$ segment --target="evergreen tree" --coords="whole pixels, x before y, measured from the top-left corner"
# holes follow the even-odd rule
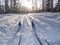
[[[50,12],[51,11],[53,10],[53,0],[47,0],[46,3],[46,11]]]

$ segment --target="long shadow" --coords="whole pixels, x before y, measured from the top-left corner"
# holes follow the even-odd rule
[[[51,45],[46,39],[45,42],[49,45]]]
[[[32,20],[32,25],[33,31],[35,35],[35,36],[40,44],[41,45],[43,45],[41,41],[38,37],[36,32],[36,28],[34,22]],[[49,45],[51,45],[46,39],[45,42]]]
[[[36,28],[34,22],[32,20],[32,26],[33,32],[40,45],[42,45],[42,43],[40,39],[38,37],[36,32]]]
[[[11,42],[8,42],[8,45],[14,44],[15,38],[17,37],[17,33],[20,32],[21,28],[21,22],[18,23],[18,28],[16,32],[15,34],[14,32],[13,38],[9,40]],[[19,36],[19,40],[18,45],[20,45],[21,40],[21,36]]]
[[[21,22],[20,21],[18,25],[18,29],[16,33],[17,34],[21,29]],[[19,41],[18,45],[20,45],[21,40],[21,36],[20,34]]]

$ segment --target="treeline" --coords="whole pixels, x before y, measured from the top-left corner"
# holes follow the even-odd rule
[[[29,10],[25,7],[23,7],[25,6],[21,7],[21,4],[18,3],[20,3],[19,0],[5,0],[4,4],[6,5],[2,5],[2,2],[0,0],[0,13],[21,13],[25,12],[26,13],[27,12],[28,14]],[[53,7],[53,0],[42,0],[42,9],[41,10],[37,10],[37,2],[36,5],[36,10],[32,10],[31,12],[60,12],[60,0],[57,1],[59,2],[57,2],[55,7]],[[34,0],[32,0],[32,1],[33,1]],[[33,5],[33,2],[32,3]],[[10,3],[10,4],[9,5],[9,3]],[[32,8],[33,8],[33,7],[32,6]]]
[[[55,4],[55,8],[53,4],[55,2],[52,0],[43,0],[42,7],[43,5],[43,11],[46,12],[60,12],[60,0],[57,0],[59,1]]]
[[[5,0],[4,3],[4,4],[3,6],[1,1],[0,4],[0,13],[20,13],[20,9],[18,5],[20,5],[16,2],[19,0]]]

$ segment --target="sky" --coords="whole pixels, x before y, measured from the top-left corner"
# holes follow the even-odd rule
[[[28,6],[26,7],[31,8],[33,7],[31,6],[36,5],[36,0],[31,1],[33,0],[23,0],[21,1],[20,1],[23,6]],[[38,4],[37,2],[37,7],[38,7],[42,8],[41,4],[42,6],[42,1],[41,0],[37,0]],[[33,1],[33,5],[32,4]]]

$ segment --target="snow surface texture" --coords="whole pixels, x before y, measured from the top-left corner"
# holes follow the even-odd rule
[[[60,13],[34,13],[30,14],[4,14],[2,15],[1,13],[0,18],[0,45],[60,45]]]

